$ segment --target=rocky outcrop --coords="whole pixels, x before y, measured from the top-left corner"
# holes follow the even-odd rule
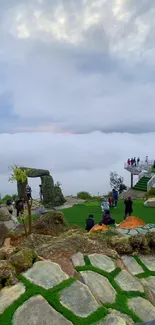
[[[8,232],[8,229],[6,225],[4,224],[6,223],[0,222],[0,248],[3,244],[5,239]]]
[[[117,252],[109,248],[108,247],[102,235],[98,235],[88,234],[85,230],[81,229],[75,229],[65,232],[57,237],[52,238],[46,237],[47,243],[42,245],[42,236],[41,239],[41,244],[39,244],[39,238],[37,235],[36,239],[37,245],[35,242],[35,235],[33,234],[29,236],[25,239],[23,243],[23,247],[30,247],[30,242],[33,242],[33,246],[35,249],[38,255],[46,259],[60,258],[65,257],[70,258],[71,256],[79,251],[83,253],[100,253],[108,255],[114,257],[118,256]]]
[[[129,240],[129,238],[117,236],[115,236],[108,239],[108,245],[118,252],[118,254],[132,254],[133,252],[133,248]]]
[[[31,267],[38,259],[37,255],[33,249],[28,248],[24,248],[12,254],[9,258],[9,262],[13,265],[15,269],[17,274],[21,273],[25,271]]]
[[[155,207],[155,196],[154,198],[150,198],[146,201],[144,203],[145,206],[148,207]]]
[[[18,279],[17,281],[16,275],[15,268],[11,265],[9,261],[1,260],[0,263],[0,289],[6,286],[12,285],[16,283],[17,283]]]
[[[3,207],[1,207],[0,210],[0,222],[4,221],[8,221],[11,220],[11,216],[9,212],[8,213],[7,208]]]
[[[51,235],[53,236],[58,235],[67,230],[68,228],[68,226],[63,214],[64,213],[62,213],[58,211],[50,211],[48,212],[37,218],[37,219],[33,224],[33,233],[41,234],[46,235]]]

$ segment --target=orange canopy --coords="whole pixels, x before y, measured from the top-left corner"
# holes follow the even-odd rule
[[[100,225],[98,224],[94,226],[90,231],[91,232],[101,231],[105,231],[109,230],[109,227],[103,224],[104,225]]]
[[[118,227],[118,228],[122,228],[133,229],[138,227],[139,226],[145,226],[145,222],[142,220],[134,216],[129,216],[131,217],[128,217],[122,222],[120,224]]]

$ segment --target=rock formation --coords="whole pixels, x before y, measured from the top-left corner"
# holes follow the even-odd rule
[[[65,198],[64,198],[60,187],[58,192],[58,186],[54,185],[54,181],[48,170],[36,169],[29,168],[25,167],[21,167],[21,169],[27,170],[27,176],[31,178],[33,178],[40,177],[41,179],[42,190],[43,196],[43,205],[46,207],[60,206],[61,205],[65,202]],[[17,186],[18,194],[19,197],[23,196],[23,185],[21,182],[17,182]]]

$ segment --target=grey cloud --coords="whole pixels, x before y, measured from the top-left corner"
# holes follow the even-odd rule
[[[155,131],[152,121],[155,116],[154,105],[155,101],[154,86],[154,38],[147,35],[141,39],[143,33],[138,32],[136,20],[138,16],[144,24],[150,28],[152,25],[152,34],[155,29],[151,11],[155,7],[153,2],[149,1],[146,8],[146,0],[138,3],[131,1],[121,7],[124,12],[131,12],[129,21],[118,19],[113,14],[112,10],[116,1],[106,1],[97,9],[96,0],[84,3],[80,1],[61,1],[57,2],[43,1],[29,1],[25,4],[21,1],[13,1],[9,11],[6,4],[1,11],[2,16],[0,37],[2,48],[0,55],[0,73],[3,77],[0,82],[2,92],[10,94],[3,105],[3,93],[0,106],[6,110],[7,104],[11,100],[12,116],[8,115],[7,123],[4,123],[7,117],[1,119],[0,132],[20,132],[24,130],[45,128],[52,124],[62,131],[77,133],[99,130],[103,132],[121,132],[125,131],[138,133],[143,131],[150,132]],[[63,14],[66,22],[68,37],[56,38],[47,27],[43,30],[34,18],[34,14],[37,10],[41,11],[47,23],[57,23]],[[31,34],[27,39],[17,37],[17,22],[15,18],[18,13],[23,14],[22,23],[29,27]],[[90,24],[93,13],[100,15],[100,20]],[[150,54],[150,48],[152,48],[152,59],[145,61]],[[77,36],[77,40],[72,41],[73,36]],[[60,27],[56,25],[58,32]],[[123,36],[121,30],[125,31]]]

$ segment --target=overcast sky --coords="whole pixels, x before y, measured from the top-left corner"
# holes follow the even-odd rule
[[[55,180],[61,182],[65,194],[74,194],[80,190],[87,190],[93,193],[109,191],[109,174],[112,169],[125,176],[125,180],[129,186],[129,175],[123,168],[123,164],[129,156],[140,156],[143,160],[147,154],[151,159],[155,159],[154,147],[155,135],[155,0],[33,0],[0,0],[0,133],[0,190],[1,194],[16,192],[16,186],[8,182],[9,171],[8,166],[15,164],[49,169]],[[34,194],[37,195],[38,187],[40,180],[30,180]]]

